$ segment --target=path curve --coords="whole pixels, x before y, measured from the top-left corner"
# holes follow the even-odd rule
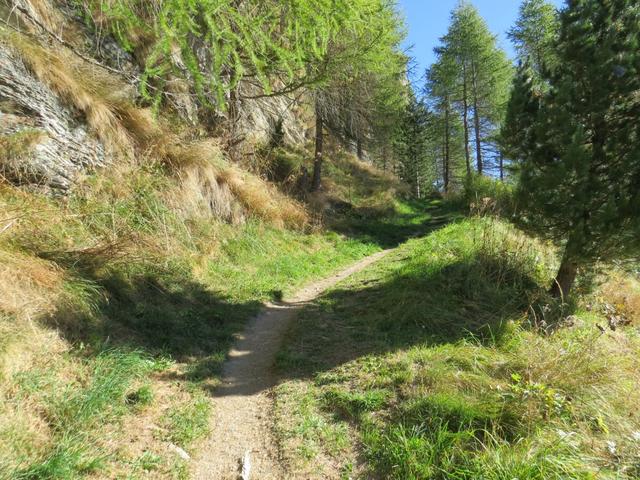
[[[315,299],[324,292],[343,280],[377,262],[393,250],[385,250],[368,257],[335,275],[310,285],[300,291],[293,297],[279,304],[267,304],[259,315],[252,320],[229,354],[229,359],[223,368],[221,384],[214,393],[211,433],[199,457],[195,459],[193,471],[195,480],[248,480],[241,475],[243,461],[249,451],[250,480],[281,480],[285,478],[278,456],[278,449],[272,432],[273,424],[271,416],[273,411],[272,388],[276,385],[277,377],[273,369],[274,361],[288,327],[305,304]]]

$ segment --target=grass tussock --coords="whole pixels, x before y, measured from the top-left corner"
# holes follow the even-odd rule
[[[43,47],[20,34],[7,34],[2,37],[17,51],[27,67],[35,77],[45,84],[66,103],[84,116],[90,128],[112,153],[123,155],[129,158],[133,157],[133,142],[128,130],[122,125],[118,114],[126,113],[124,106],[126,102],[122,97],[118,98],[127,88],[115,79],[99,72],[94,68],[87,66],[65,49],[51,50]]]
[[[220,177],[221,182],[227,185],[231,191],[247,211],[252,212],[257,216],[279,227],[303,228],[310,221],[302,204],[285,196],[274,187],[236,167],[231,166],[221,172]]]
[[[498,220],[472,219],[443,228],[424,239],[412,241],[390,257],[325,296],[299,320],[278,360],[284,375],[295,377],[281,386],[277,403],[286,414],[279,416],[280,436],[287,456],[295,467],[292,478],[305,478],[305,471],[332,471],[337,464],[366,476],[403,479],[631,479],[639,476],[640,418],[637,414],[640,338],[633,327],[601,330],[596,324],[607,325],[602,309],[589,298],[559,316],[570,318],[563,328],[537,329],[532,310],[547,309],[546,288],[556,265],[554,251]],[[350,435],[350,447],[335,451],[329,442],[315,441],[312,453],[299,451],[303,433],[323,422],[334,428],[356,427]]]
[[[640,282],[637,276],[633,276],[626,272],[620,271],[614,271],[598,289],[596,293],[596,304],[605,305],[605,314],[609,315],[610,319],[618,323],[629,324],[636,326],[640,326]]]
[[[65,21],[59,11],[52,4],[49,0],[29,0],[28,5],[31,11],[36,14],[36,18],[52,32],[60,31]]]
[[[31,162],[34,150],[38,144],[46,140],[47,135],[43,131],[34,129],[27,129],[10,135],[0,135],[0,170],[0,178],[18,183],[33,181],[37,181],[36,174],[31,166]]]

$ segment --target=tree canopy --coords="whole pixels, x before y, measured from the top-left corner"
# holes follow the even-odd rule
[[[554,292],[568,294],[579,268],[601,259],[618,259],[637,254],[640,243],[640,134],[637,120],[640,110],[640,9],[636,1],[620,0],[605,2],[590,0],[571,0],[561,15],[562,24],[556,50],[559,61],[556,67],[545,72],[544,79],[550,87],[546,89],[536,88],[530,68],[521,68],[514,91],[513,115],[521,132],[520,139],[511,136],[512,151],[520,156],[519,196],[524,224],[565,244],[564,255]]]

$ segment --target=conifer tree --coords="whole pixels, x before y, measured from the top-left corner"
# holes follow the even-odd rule
[[[635,0],[571,0],[561,15],[561,33],[557,44],[558,66],[544,78],[550,87],[544,91],[536,90],[525,69],[520,72],[518,89],[520,111],[514,113],[525,130],[527,139],[517,152],[522,158],[519,193],[523,219],[526,224],[562,242],[565,250],[552,292],[556,296],[569,295],[579,269],[601,259],[616,259],[637,255],[640,247],[640,127],[638,121],[640,110],[640,11]]]
[[[468,143],[464,146],[462,133],[464,129],[455,109],[455,102],[458,93],[457,76],[458,70],[453,58],[445,52],[440,52],[437,62],[428,69],[427,74],[426,94],[430,105],[435,114],[432,120],[432,125],[431,129],[434,135],[433,140],[439,147],[438,151],[440,160],[441,185],[445,194],[449,193],[457,172],[462,168],[466,171],[467,176],[471,174],[471,166],[468,160]],[[465,161],[463,166],[459,153],[463,150],[465,151]]]
[[[352,23],[352,28],[330,44],[323,65],[326,78],[315,86],[316,135],[314,169],[312,183],[312,192],[320,188],[322,175],[324,132],[325,128],[342,140],[353,141],[358,145],[358,152],[361,153],[375,124],[373,114],[385,115],[394,109],[403,108],[405,104],[403,82],[407,60],[400,50],[400,45],[404,35],[402,23],[395,9],[395,4],[386,0],[353,0],[352,5],[360,13],[360,21]]]
[[[189,81],[202,103],[223,110],[229,106],[240,82],[244,80],[261,87],[266,95],[290,93],[306,86],[315,85],[326,79],[332,64],[328,59],[329,48],[347,32],[361,31],[376,11],[370,0],[356,0],[351,2],[327,0],[168,0],[145,1],[139,0],[74,0],[100,30],[105,29],[111,32],[125,48],[135,53],[144,68],[141,85],[142,92],[149,99],[159,103],[169,79],[180,78]],[[143,42],[145,48],[135,48]]]
[[[551,67],[557,63],[555,51],[555,44],[559,31],[559,20],[558,13],[554,5],[545,0],[524,0],[520,6],[519,17],[514,27],[509,30],[508,36],[516,48],[518,61],[522,64],[527,63],[536,72],[540,72],[544,66]]]
[[[432,188],[435,182],[435,166],[429,155],[429,135],[431,115],[424,103],[416,98],[415,94],[411,92],[404,116],[398,127],[395,145],[399,166],[398,172],[401,178],[411,185],[417,198],[421,198],[426,192]]]
[[[462,2],[452,13],[451,24],[447,33],[442,39],[442,46],[435,49],[440,58],[449,58],[456,69],[456,106],[462,118],[467,175],[471,175],[472,167],[471,141],[475,151],[475,163],[477,172],[481,174],[485,171],[484,145],[494,136],[495,131],[501,124],[507,102],[512,73],[512,67],[504,51],[498,47],[496,38],[491,32],[475,7],[466,2]]]

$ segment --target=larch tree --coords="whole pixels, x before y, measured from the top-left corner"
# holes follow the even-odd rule
[[[461,115],[464,132],[465,158],[468,166],[467,171],[469,177],[472,172],[471,142],[474,144],[476,171],[481,175],[485,170],[484,145],[489,139],[494,138],[494,132],[500,125],[508,99],[509,87],[512,76],[512,66],[504,51],[498,47],[496,38],[490,31],[486,23],[474,6],[462,1],[452,13],[451,24],[447,33],[441,40],[442,45],[435,50],[439,56],[451,58],[457,68],[456,77],[457,83],[456,102],[457,108]]]
[[[508,31],[508,36],[516,48],[517,58],[520,64],[527,63],[538,73],[547,65],[550,69],[557,61],[555,46],[560,26],[558,12],[554,5],[545,0],[524,0],[520,7],[519,16],[513,28]]]
[[[234,96],[240,95],[238,87],[242,81],[254,85],[264,91],[259,95],[277,95],[295,92],[303,88],[319,84],[327,78],[327,57],[331,46],[344,37],[344,33],[357,31],[371,10],[364,8],[363,1],[353,2],[326,0],[167,0],[146,1],[135,0],[73,0],[98,30],[112,33],[122,46],[133,53],[144,68],[140,83],[143,96],[157,103],[162,100],[170,83],[177,78],[186,81],[203,104],[221,111],[233,106]],[[144,43],[144,48],[133,47]]]
[[[436,62],[429,69],[426,76],[427,80],[425,92],[430,107],[434,113],[432,121],[432,129],[433,141],[440,145],[440,161],[441,183],[444,194],[449,193],[453,182],[455,173],[460,167],[456,153],[460,151],[463,144],[460,133],[460,120],[455,109],[455,103],[458,92],[457,78],[458,69],[452,57],[441,51]],[[468,142],[465,148],[465,160],[466,174],[471,175],[471,167],[468,155]]]
[[[404,91],[402,82],[407,60],[400,47],[404,34],[402,23],[395,8],[395,3],[388,0],[359,0],[350,2],[357,15],[340,37],[330,42],[322,64],[325,74],[324,80],[314,87],[316,122],[316,132],[314,165],[311,190],[316,192],[321,186],[325,127],[340,138],[356,141],[360,155],[375,123],[371,116],[386,108],[401,108],[405,105],[401,102],[391,103],[386,97],[390,91]]]
[[[424,102],[419,100],[412,91],[402,120],[397,127],[397,132],[394,145],[398,161],[398,175],[411,186],[417,198],[422,198],[426,192],[432,190],[435,182],[435,166],[429,159],[429,140],[430,114]]]
[[[521,68],[518,83],[518,103],[522,108],[517,114],[525,141],[517,150],[521,158],[519,192],[522,222],[562,243],[564,251],[558,273],[551,290],[558,297],[570,295],[579,269],[600,260],[637,257],[640,246],[640,125],[637,120],[640,114],[640,7],[635,0],[570,0],[561,14],[561,31],[556,46],[559,60],[556,68],[545,73],[546,89],[536,89],[531,77],[531,69]]]

